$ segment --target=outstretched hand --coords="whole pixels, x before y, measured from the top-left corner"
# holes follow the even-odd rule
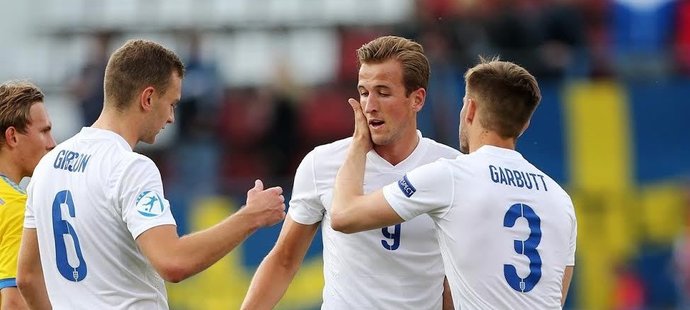
[[[264,186],[261,180],[255,180],[255,186],[247,192],[247,199],[246,206],[241,211],[255,220],[259,227],[271,226],[283,220],[285,216],[285,206],[282,187],[272,187],[264,190]]]
[[[373,147],[373,143],[371,138],[371,134],[369,128],[368,122],[365,116],[360,103],[356,100],[351,97],[348,101],[353,110],[354,115],[355,125],[353,136],[353,145],[360,147],[365,151],[370,151]]]

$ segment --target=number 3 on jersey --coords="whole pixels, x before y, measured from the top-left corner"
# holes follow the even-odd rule
[[[537,247],[541,240],[540,218],[529,205],[518,203],[511,206],[505,214],[503,226],[509,228],[514,226],[518,218],[526,218],[530,230],[530,234],[526,240],[514,240],[514,249],[516,253],[524,255],[529,259],[529,273],[525,278],[521,278],[518,274],[515,265],[504,264],[504,276],[509,285],[516,291],[526,293],[532,290],[540,280],[542,263]]]
[[[87,274],[87,266],[82,254],[78,237],[76,232],[71,224],[63,218],[63,208],[67,209],[67,216],[75,218],[75,208],[71,193],[69,190],[64,190],[57,193],[54,199],[52,207],[52,213],[53,231],[55,240],[56,262],[57,267],[61,275],[67,280],[77,282],[83,280]],[[73,255],[68,255],[67,242],[67,238],[66,234],[70,236],[70,249]]]

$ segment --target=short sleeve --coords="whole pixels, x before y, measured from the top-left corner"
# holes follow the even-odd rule
[[[568,257],[567,266],[574,266],[575,264],[576,243],[577,239],[577,222],[576,217],[573,213],[572,218],[572,228],[571,235],[569,243],[569,250]]]
[[[407,221],[421,214],[427,213],[433,217],[443,217],[448,211],[453,200],[454,190],[452,172],[450,168],[438,161],[417,168],[409,172],[401,179],[384,187],[383,192],[384,196],[387,201],[400,217]]]
[[[13,199],[10,201],[6,201],[6,205],[0,206],[4,209],[0,213],[2,219],[0,222],[0,288],[16,286],[17,259],[22,235],[24,215],[24,199]]]
[[[314,224],[322,221],[325,212],[325,208],[320,199],[317,190],[315,181],[314,160],[315,155],[313,151],[306,155],[300,164],[296,172],[294,180],[292,195],[289,205],[288,214],[293,220],[301,224],[308,225]]]
[[[170,209],[170,205],[167,199],[165,199],[159,170],[151,160],[143,156],[136,159],[126,167],[121,178],[117,199],[122,211],[121,216],[132,236],[135,240],[142,233],[147,230],[154,227],[164,225],[176,225]]]
[[[36,228],[35,218],[33,205],[32,200],[33,194],[34,182],[31,178],[27,187],[27,199],[25,207],[23,227],[26,228]]]

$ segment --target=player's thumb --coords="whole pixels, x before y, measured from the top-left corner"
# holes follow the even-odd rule
[[[360,103],[356,100],[352,98],[350,98],[349,97],[348,102],[351,106],[353,110],[354,111],[356,112],[361,109],[361,107]]]
[[[256,181],[255,179],[255,184],[253,189],[256,191],[262,191],[264,188],[263,182],[259,179],[257,179]]]

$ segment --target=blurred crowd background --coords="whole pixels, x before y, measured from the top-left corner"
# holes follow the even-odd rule
[[[419,117],[422,134],[457,148],[457,123],[464,91],[463,72],[478,61],[478,55],[495,56],[523,65],[539,79],[544,99],[518,149],[568,190],[575,201],[579,224],[579,238],[575,277],[566,309],[690,309],[690,137],[690,9],[690,0],[184,0],[170,1],[107,0],[5,1],[0,12],[0,80],[27,78],[43,88],[58,143],[95,121],[103,104],[102,79],[108,55],[129,38],[153,39],[176,51],[184,60],[187,71],[175,124],[166,128],[155,145],[140,145],[137,150],[153,158],[161,169],[167,198],[171,201],[181,234],[206,227],[225,217],[243,203],[246,192],[259,177],[269,185],[282,185],[289,197],[293,174],[302,157],[315,146],[349,136],[353,128],[351,112],[346,100],[356,96],[357,68],[354,50],[377,36],[392,34],[411,38],[424,45],[432,70],[426,105]],[[237,250],[209,270],[183,283],[169,286],[171,309],[238,309],[256,266],[272,246],[281,227],[260,230]],[[280,306],[284,309],[318,309],[322,285],[321,240],[317,236],[301,270]]]

